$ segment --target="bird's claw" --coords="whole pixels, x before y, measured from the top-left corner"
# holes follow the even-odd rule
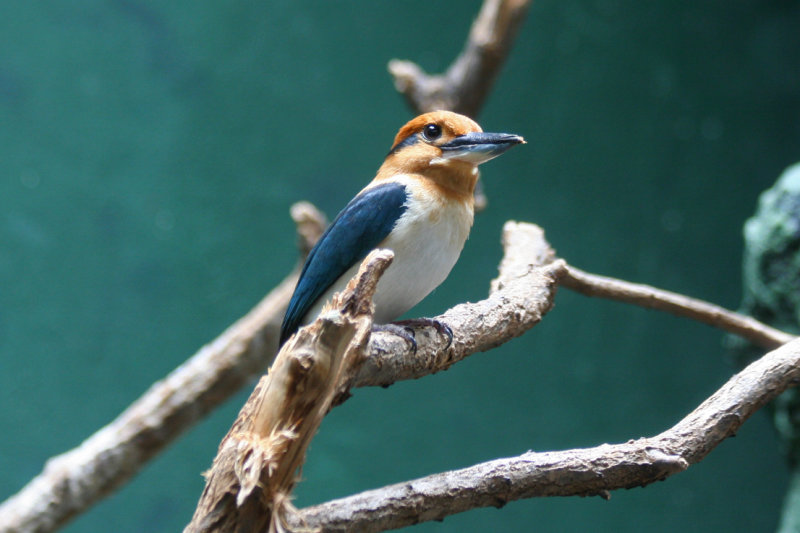
[[[416,319],[411,319],[395,322],[395,324],[405,327],[413,333],[413,328],[418,327],[431,327],[435,329],[438,334],[447,336],[448,341],[445,349],[449,348],[452,344],[454,336],[451,328],[446,324],[435,319],[427,318],[418,318]]]
[[[384,331],[398,336],[402,338],[410,344],[414,355],[417,351],[417,343],[414,336],[414,330],[410,327],[401,325],[398,323],[390,323],[381,325],[373,324],[372,329],[373,332],[379,332]]]
[[[451,328],[446,324],[434,319],[426,318],[419,318],[415,319],[410,319],[382,325],[373,325],[373,331],[385,331],[401,337],[411,345],[412,351],[415,355],[417,351],[417,343],[415,337],[415,328],[422,327],[431,327],[435,329],[438,334],[446,336],[448,340],[445,349],[449,348],[452,344],[454,336]]]

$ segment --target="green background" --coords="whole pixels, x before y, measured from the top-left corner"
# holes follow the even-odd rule
[[[358,2],[85,0],[5,2],[0,7],[0,422],[0,499],[13,494],[41,469],[46,458],[75,446],[250,308],[294,266],[297,254],[289,206],[306,198],[332,216],[373,176],[399,127],[412,116],[385,71],[388,59],[411,58],[430,71],[441,71],[457,56],[480,1]],[[485,129],[523,134],[530,143],[486,165],[482,175],[489,200],[451,277],[411,315],[436,315],[452,304],[484,298],[501,254],[499,235],[505,219],[528,220],[542,225],[558,253],[580,268],[675,290],[735,309],[741,295],[741,225],[755,208],[757,195],[800,155],[800,5],[789,1],[587,1],[535,2],[479,121]],[[475,355],[447,372],[387,389],[361,390],[327,417],[311,447],[295,503],[302,506],[407,479],[518,453],[590,446],[656,434],[674,423],[722,384],[733,371],[719,332],[689,321],[607,301],[595,301],[561,290],[552,313],[529,334],[489,353]],[[787,477],[767,416],[759,414],[701,463],[665,482],[600,498],[538,499],[454,516],[414,531],[768,531],[775,528]],[[249,391],[242,392],[153,461],[128,485],[71,524],[65,531],[178,531],[189,520],[202,487],[201,475]]]

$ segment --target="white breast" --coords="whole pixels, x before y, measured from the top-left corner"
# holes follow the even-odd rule
[[[390,249],[395,253],[394,261],[381,278],[374,297],[375,309],[375,322],[381,324],[394,320],[417,304],[445,279],[456,262],[467,238],[473,221],[472,207],[460,202],[445,200],[418,185],[415,181],[401,176],[398,181],[402,181],[410,192],[407,208],[388,237],[378,247]],[[316,318],[325,302],[336,292],[342,290],[357,271],[360,265],[356,264],[340,277],[303,319],[305,324]]]

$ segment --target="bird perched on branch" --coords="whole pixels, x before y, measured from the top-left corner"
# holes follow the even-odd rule
[[[513,146],[525,142],[521,136],[511,134],[483,132],[479,125],[468,117],[447,111],[435,111],[416,117],[400,129],[388,154],[374,179],[341,211],[308,255],[282,324],[280,339],[281,345],[300,327],[313,321],[334,292],[342,290],[357,271],[362,260],[375,248],[390,248],[395,254],[394,260],[380,280],[373,300],[375,307],[374,324],[385,324],[401,315],[418,303],[446,278],[460,255],[473,221],[473,193],[478,177],[478,165],[498,156]],[[450,334],[449,328],[431,320],[418,320]],[[416,346],[412,338],[396,330]]]

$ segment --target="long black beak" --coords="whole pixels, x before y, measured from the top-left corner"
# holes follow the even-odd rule
[[[440,147],[443,159],[453,159],[478,165],[498,156],[517,144],[524,144],[525,140],[520,135],[501,133],[472,132],[457,137]]]

